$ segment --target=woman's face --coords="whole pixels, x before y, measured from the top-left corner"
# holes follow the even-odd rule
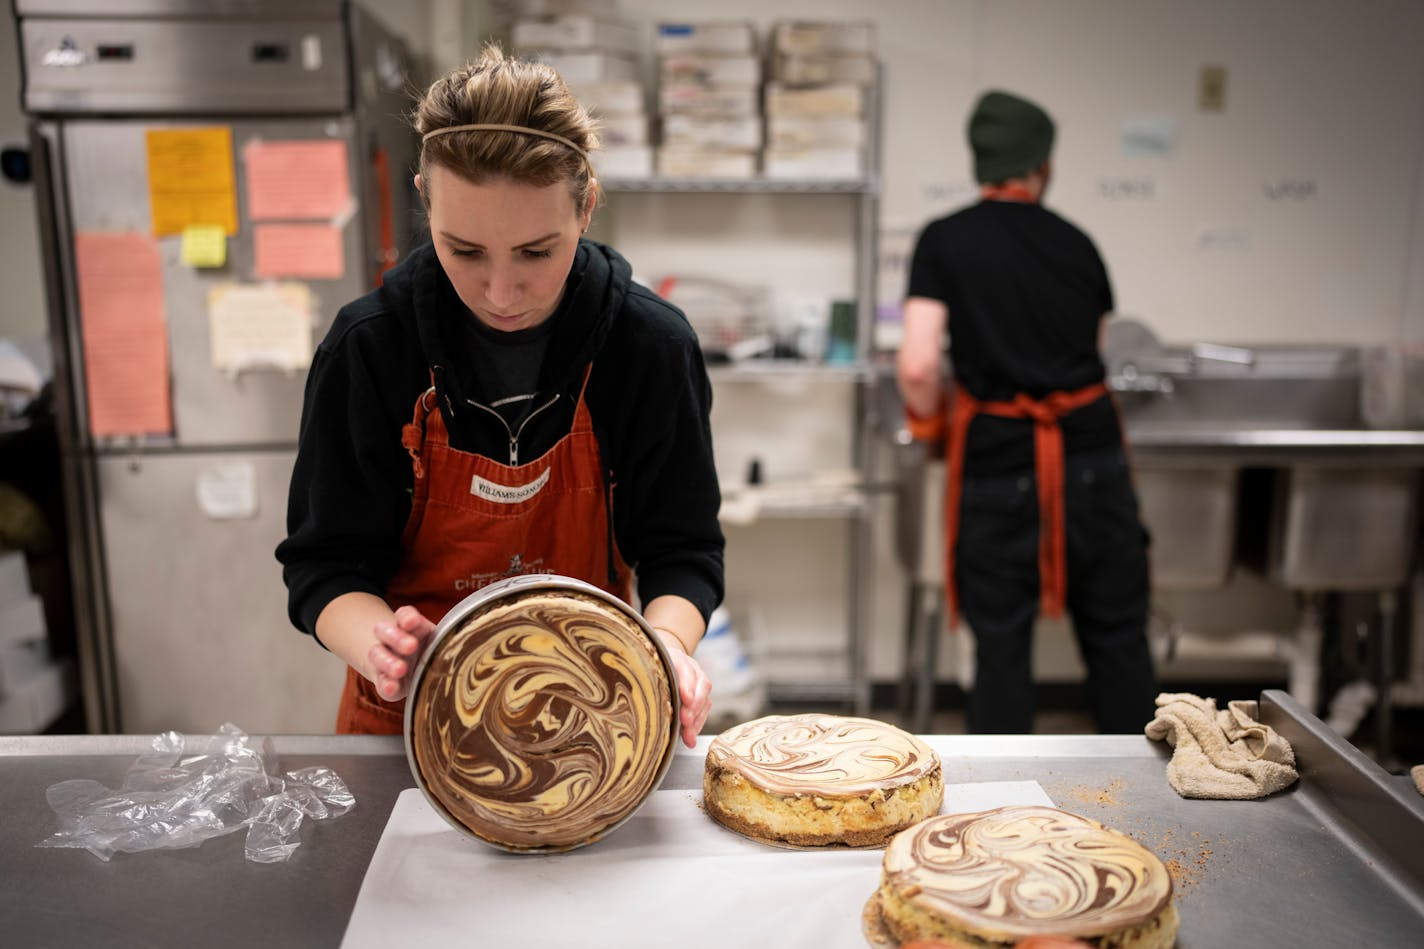
[[[431,165],[424,181],[417,177],[416,186],[427,196],[431,231],[438,259],[460,298],[481,323],[498,331],[515,331],[537,326],[550,317],[560,302],[581,234],[587,226],[592,208],[578,209],[565,181],[542,187],[500,179],[476,185],[439,165]]]

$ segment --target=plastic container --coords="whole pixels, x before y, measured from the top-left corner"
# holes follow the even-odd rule
[[[672,660],[646,621],[625,602],[581,580],[553,575],[525,575],[490,584],[461,601],[443,617],[413,676],[404,719],[405,752],[414,778],[432,807],[456,829],[498,849],[520,853],[563,852],[595,842],[625,822],[661,782],[671,761],[679,731],[679,702]]]

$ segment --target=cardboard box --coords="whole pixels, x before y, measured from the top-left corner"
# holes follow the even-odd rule
[[[799,149],[767,148],[764,158],[764,174],[766,178],[787,179],[825,179],[858,178],[864,173],[864,160],[862,150],[854,148],[831,148]]]
[[[866,92],[864,87],[849,82],[808,87],[791,86],[778,82],[768,82],[765,91],[765,108],[767,116],[859,116],[865,114]]]
[[[693,146],[705,149],[733,150],[754,152],[763,145],[762,121],[756,116],[702,116],[671,113],[662,118],[662,144],[666,146]]]
[[[529,58],[546,63],[557,71],[569,85],[618,80],[636,80],[638,76],[638,65],[636,60],[618,54],[600,51],[578,51],[532,50],[526,53]]]
[[[639,50],[638,31],[632,24],[620,21],[603,21],[588,15],[569,15],[550,18],[516,20],[511,29],[511,44],[515,49],[588,50],[616,51],[631,54],[635,59]]]
[[[508,20],[518,18],[574,16],[588,16],[607,20],[616,19],[618,12],[618,0],[490,0],[491,13]]]
[[[869,126],[865,117],[832,115],[826,116],[777,115],[767,117],[767,146],[794,149],[833,147],[845,147],[864,148],[869,142]]]
[[[792,84],[815,84],[845,82],[869,85],[877,80],[878,73],[876,60],[868,54],[779,54],[772,59],[770,79]]]
[[[757,86],[762,81],[762,67],[760,59],[755,54],[705,54],[689,53],[664,55],[659,60],[660,80],[662,84],[747,85]]]
[[[663,22],[658,24],[655,46],[658,53],[758,53],[755,25],[749,21],[708,21],[704,22]]]
[[[757,175],[757,157],[755,153],[746,152],[714,151],[689,146],[661,146],[657,153],[657,175],[665,177],[719,178],[751,178]]]
[[[697,84],[665,84],[660,87],[658,95],[659,111],[665,114],[677,113],[696,115],[739,116],[757,116],[760,111],[760,89],[754,86],[713,86]]]
[[[653,177],[653,150],[650,145],[637,145],[615,146],[602,148],[591,153],[592,164],[598,177],[611,179],[616,178],[626,178],[639,179]]]
[[[72,661],[66,658],[56,663],[49,663],[13,692],[0,699],[0,734],[34,734],[44,731],[77,699],[77,680]]]
[[[565,78],[570,90],[586,109],[601,117],[613,115],[645,115],[646,95],[642,83],[635,80],[616,80],[585,82],[570,82]]]
[[[862,54],[874,56],[877,51],[875,24],[868,20],[855,21],[782,21],[774,24],[771,41],[772,51],[777,54]]]

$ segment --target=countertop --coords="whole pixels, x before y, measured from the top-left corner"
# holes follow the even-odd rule
[[[1216,458],[1228,458],[1238,464],[1268,466],[1317,463],[1347,465],[1360,464],[1411,467],[1424,466],[1424,430],[1314,429],[1254,427],[1195,423],[1135,422],[1130,415],[1126,419],[1126,438],[1135,458],[1191,456],[1205,455]]]
[[[1036,780],[1059,806],[1130,833],[1169,863],[1182,924],[1177,946],[1410,946],[1424,925],[1424,802],[1407,781],[1382,771],[1306,713],[1285,692],[1263,692],[1261,717],[1293,742],[1302,780],[1284,792],[1256,802],[1181,800],[1164,779],[1169,748],[1140,736],[926,736],[942,757],[946,783]],[[274,737],[282,771],[318,764],[335,769],[356,796],[357,807],[343,817],[303,824],[299,849],[283,864],[246,862],[240,832],[192,849],[117,855],[106,863],[81,850],[35,848],[57,825],[44,791],[57,781],[86,777],[115,788],[152,736],[0,738],[0,796],[8,810],[0,832],[0,931],[7,946],[339,947],[365,872],[399,792],[414,785],[399,738],[308,736]],[[694,750],[680,748],[661,787],[671,790],[699,788],[707,738]],[[590,920],[588,946],[619,946],[617,920],[622,908],[610,905],[607,920]],[[669,933],[669,944],[692,946],[715,943],[714,932]],[[688,894],[734,910],[735,884],[725,893]],[[630,894],[630,911],[668,880],[648,880],[648,891]],[[530,913],[556,911],[545,894],[535,907],[532,893]],[[687,819],[707,819],[695,807]]]

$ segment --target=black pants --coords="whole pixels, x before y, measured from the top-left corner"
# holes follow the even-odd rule
[[[1150,590],[1146,532],[1141,523],[1125,454],[1117,451],[1069,457],[1065,466],[1065,516],[1067,539],[1067,608],[1087,672],[1090,707],[1097,729],[1105,733],[1139,732],[1153,716],[1157,686],[1146,637]],[[960,610],[975,637],[976,675],[968,706],[968,729],[977,733],[1031,733],[1036,708],[1031,662],[1033,628],[1039,609],[1039,515],[1034,474],[965,479],[956,556],[956,579]]]

